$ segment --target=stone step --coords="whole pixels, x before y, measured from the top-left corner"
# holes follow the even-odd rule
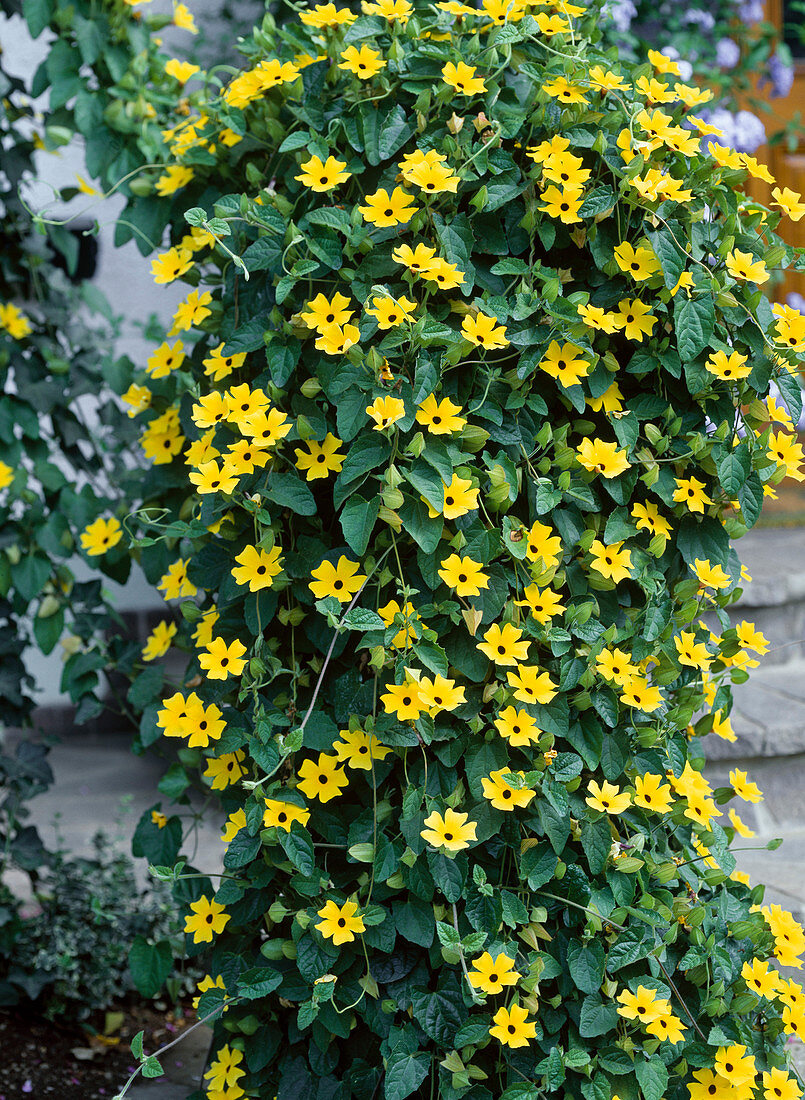
[[[783,665],[805,658],[805,528],[765,528],[751,531],[736,544],[736,550],[752,579],[743,585],[743,594],[732,610],[733,622],[743,618],[753,622],[769,638],[770,650],[764,657],[764,665]]]

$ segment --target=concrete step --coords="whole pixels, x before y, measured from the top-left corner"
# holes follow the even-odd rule
[[[744,618],[753,622],[768,637],[770,649],[763,659],[764,665],[781,665],[805,659],[805,528],[754,529],[736,544],[736,550],[752,579],[743,586],[743,594],[730,613],[734,622]]]

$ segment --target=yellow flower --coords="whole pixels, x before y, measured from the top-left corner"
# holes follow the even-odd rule
[[[636,520],[636,527],[640,530],[646,530],[653,535],[661,535],[666,539],[670,536],[672,529],[671,525],[664,517],[660,515],[658,505],[647,499],[644,503],[637,502],[632,506],[631,514]]]
[[[481,782],[484,796],[491,804],[495,808],[502,811],[511,811],[517,808],[525,808],[537,793],[533,789],[526,787],[515,788],[504,778],[511,769],[504,768],[492,772],[488,777],[482,777]],[[519,772],[515,773],[522,778],[525,773]]]
[[[427,711],[430,716],[434,717],[445,711],[451,711],[466,702],[465,695],[465,690],[463,686],[457,686],[455,681],[437,674],[432,681],[429,677],[422,676],[418,685],[418,701]]]
[[[341,740],[334,742],[333,746],[337,759],[356,769],[371,772],[373,767],[373,761],[382,760],[391,753],[392,749],[379,743],[375,736],[360,729],[353,731],[347,730],[340,731]]]
[[[225,462],[220,467],[214,459],[200,464],[197,470],[191,471],[188,475],[189,481],[196,486],[197,492],[201,495],[207,495],[219,492],[226,494],[231,494],[238,484],[238,478]]]
[[[184,3],[174,3],[173,23],[176,27],[187,31],[193,34],[198,34],[198,29],[194,21],[194,17],[189,9]]]
[[[309,584],[309,588],[318,600],[332,595],[342,603],[349,603],[354,595],[358,593],[367,579],[365,575],[358,573],[359,564],[341,555],[336,566],[326,559],[315,569],[311,570],[311,575],[314,579]]]
[[[176,624],[162,620],[149,635],[142,651],[144,661],[152,661],[166,654],[170,647],[171,641],[176,634],[178,629]]]
[[[634,805],[638,806],[651,811],[664,814],[668,812],[672,807],[674,799],[670,785],[663,783],[662,776],[646,773],[635,778],[635,786]]]
[[[429,194],[451,193],[456,195],[458,186],[461,181],[444,162],[445,157],[432,150],[425,154],[418,150],[406,156],[400,166],[404,179]]]
[[[231,917],[225,913],[225,907],[203,895],[196,901],[189,904],[194,915],[185,917],[185,932],[193,935],[193,943],[208,943],[212,941],[213,935],[221,932]]]
[[[650,307],[636,299],[632,300],[624,299],[619,302],[616,314],[627,338],[641,343],[644,336],[650,336],[657,319],[650,311]]]
[[[620,1006],[617,1010],[620,1015],[629,1020],[636,1020],[643,1024],[650,1023],[664,1013],[664,1000],[657,997],[657,992],[640,985],[634,993],[627,989],[623,990],[616,998]]]
[[[559,76],[554,79],[543,84],[543,89],[550,97],[554,98],[567,105],[576,104],[585,104],[589,102],[581,88],[572,84],[563,76]]]
[[[763,1072],[762,1076],[764,1100],[799,1100],[802,1096],[802,1090],[799,1086],[796,1077],[789,1076],[785,1069],[773,1068],[767,1072]]]
[[[413,625],[414,622],[421,622],[420,617],[409,600],[402,609],[396,600],[392,600],[376,610],[387,627],[402,619],[402,624],[391,642],[392,646],[399,648],[405,647],[409,640],[416,639],[416,632]]]
[[[194,326],[198,325],[211,314],[211,310],[207,307],[212,301],[212,295],[209,291],[201,292],[193,290],[177,308],[173,318],[173,324],[168,334],[171,337],[182,331],[188,331]]]
[[[350,299],[341,294],[337,291],[330,300],[321,292],[313,299],[307,303],[306,312],[301,312],[299,316],[307,326],[314,329],[320,333],[324,333],[331,325],[335,324],[341,326],[345,325],[353,315],[355,311],[344,308],[349,305]]]
[[[742,820],[734,809],[729,809],[728,814],[730,822],[738,835],[744,838],[751,838],[757,835],[755,831],[748,827]]]
[[[224,831],[221,835],[221,841],[228,845],[235,837],[241,829],[245,828],[247,824],[245,812],[244,808],[240,808],[229,815],[225,823]]]
[[[156,180],[155,189],[157,194],[163,197],[170,196],[187,185],[194,177],[194,173],[191,168],[181,165],[172,165]]]
[[[506,666],[514,666],[528,658],[529,640],[521,641],[523,631],[508,623],[504,623],[502,627],[498,624],[494,624],[485,632],[483,642],[477,643],[476,648],[497,665]]]
[[[365,929],[364,921],[359,912],[358,905],[352,901],[346,901],[340,908],[334,900],[328,900],[322,908],[316,912],[318,917],[322,918],[316,927],[324,937],[332,940],[335,946],[354,941],[357,934],[363,933]]]
[[[655,275],[662,273],[659,263],[652,249],[641,246],[636,248],[628,242],[623,242],[614,249],[614,255],[618,265],[622,271],[628,274],[636,281],[643,281]]]
[[[459,478],[455,473],[449,485],[444,484],[444,499],[441,513],[436,511],[428,504],[431,519],[442,513],[446,520],[456,519],[478,508],[478,488],[473,488],[471,480]]]
[[[321,29],[328,27],[348,26],[358,18],[357,14],[346,8],[337,9],[332,2],[318,5],[310,11],[304,11],[300,13],[300,20],[303,24]]]
[[[206,653],[200,654],[199,663],[202,669],[206,671],[208,679],[225,680],[231,675],[236,676],[241,674],[247,662],[243,655],[246,651],[246,646],[238,640],[232,641],[228,646],[222,638],[214,638],[206,647]]]
[[[555,685],[547,672],[542,671],[536,666],[520,665],[516,671],[507,671],[507,678],[509,685],[515,689],[514,698],[519,701],[529,704],[537,703],[546,705],[556,694]]]
[[[289,833],[294,820],[299,822],[303,827],[307,825],[310,817],[309,811],[287,801],[264,798],[266,808],[263,817],[263,827],[278,827]]]
[[[239,585],[248,585],[250,592],[256,592],[272,587],[274,578],[282,572],[281,563],[281,550],[280,546],[275,546],[269,551],[253,546],[247,546],[235,559],[239,567],[231,570],[232,576]]]
[[[751,253],[742,252],[736,249],[728,254],[725,261],[727,269],[732,277],[740,281],[751,281],[758,285],[765,283],[770,277],[763,260],[755,260]]]
[[[379,697],[384,706],[385,713],[396,715],[399,721],[416,720],[425,708],[420,699],[418,682],[411,681],[400,685],[390,683],[386,685],[386,692]]]
[[[723,380],[738,380],[746,378],[751,372],[751,367],[747,365],[747,356],[735,351],[728,356],[724,351],[720,350],[711,354],[705,364],[706,370]]]
[[[386,228],[408,223],[419,208],[409,205],[414,201],[412,196],[397,186],[391,195],[383,188],[365,198],[366,206],[360,206],[359,209],[365,221],[375,224],[379,228]]]
[[[469,848],[469,842],[476,839],[476,823],[468,820],[468,814],[448,807],[443,815],[434,810],[424,821],[425,828],[422,829],[420,834],[428,843],[437,848],[444,848],[450,852],[457,852]]]
[[[590,546],[590,553],[593,560],[590,567],[606,579],[611,580],[616,584],[621,581],[627,579],[631,576],[631,552],[628,548],[624,548],[623,540],[609,544],[605,544],[596,538]]]
[[[488,995],[492,995],[502,993],[505,987],[515,986],[521,977],[517,971],[511,958],[502,952],[493,958],[489,952],[485,952],[472,962],[472,968],[468,974],[468,980],[473,987]]]
[[[162,813],[156,810],[151,810],[151,820],[153,824],[156,824],[159,829],[163,829],[168,824],[168,818]]]
[[[528,1015],[526,1010],[514,1002],[509,1008],[500,1007],[493,1017],[494,1026],[490,1027],[490,1035],[496,1038],[503,1044],[512,1048],[517,1048],[528,1046],[529,1040],[536,1037],[536,1022],[528,1020]]]
[[[696,642],[695,633],[682,631],[674,639],[674,644],[677,651],[677,658],[681,666],[691,667],[705,671],[709,669],[712,662],[712,658],[704,642]]]
[[[673,478],[677,487],[673,494],[673,500],[679,503],[684,503],[689,511],[703,514],[705,507],[714,504],[705,491],[705,483],[692,476],[688,478]]]
[[[464,273],[458,270],[457,265],[448,262],[440,258],[434,258],[421,270],[421,276],[425,281],[435,282],[440,289],[447,290],[461,286],[464,280]]]
[[[159,379],[168,376],[172,370],[180,369],[185,359],[184,346],[181,340],[177,340],[172,347],[165,342],[154,351],[147,361],[146,371],[153,379]]]
[[[544,204],[538,208],[552,218],[559,218],[563,224],[571,225],[581,221],[580,209],[584,199],[584,194],[581,187],[560,188],[554,184],[544,189],[541,196]]]
[[[436,254],[436,250],[420,242],[413,250],[407,245],[401,245],[392,251],[392,257],[394,261],[407,267],[413,274],[421,274],[433,260]]]
[[[346,163],[330,155],[324,163],[318,156],[313,155],[310,159],[300,165],[301,174],[293,177],[315,192],[320,193],[327,192],[351,178],[352,173],[346,171]]]
[[[193,253],[186,249],[173,247],[151,260],[151,267],[155,284],[160,285],[170,283],[184,274],[193,266]]]
[[[540,589],[538,585],[532,584],[523,589],[523,600],[515,600],[516,606],[526,606],[530,608],[532,617],[538,622],[543,625],[566,610],[566,606],[562,604],[560,595],[549,588]]]
[[[116,517],[107,518],[99,517],[88,525],[80,535],[81,546],[89,556],[98,556],[102,555],[119,543],[123,536],[122,526]]]
[[[239,1066],[244,1057],[243,1051],[238,1049],[230,1049],[228,1043],[218,1051],[216,1059],[210,1063],[210,1068],[203,1076],[210,1081],[208,1097],[213,1100],[216,1094],[222,1095],[228,1100],[233,1096],[231,1089],[237,1089],[236,1097],[245,1095],[237,1083],[240,1077],[244,1076],[246,1071]]]
[[[461,411],[461,406],[454,404],[447,396],[437,401],[435,394],[430,394],[418,407],[416,418],[417,422],[425,426],[427,431],[431,434],[438,435],[452,434],[463,429],[466,424],[466,419],[458,415]]]
[[[12,303],[0,304],[0,329],[5,329],[13,339],[22,339],[30,334],[32,330],[30,322],[20,309]]]
[[[369,79],[383,69],[387,64],[379,52],[365,44],[359,48],[353,45],[349,46],[340,56],[344,59],[338,64],[340,69],[350,71],[360,79],[365,80]]]
[[[614,333],[622,326],[619,318],[615,314],[605,311],[600,307],[589,305],[577,305],[577,312],[588,327],[610,334]]]
[[[189,62],[185,61],[180,61],[174,58],[169,60],[164,66],[164,70],[166,74],[175,78],[179,83],[183,85],[196,73],[200,71],[200,67]]]
[[[775,996],[780,978],[778,972],[771,967],[768,960],[761,960],[756,958],[751,961],[745,961],[742,967],[741,975],[748,987],[754,991],[758,996],[771,999]]]
[[[223,351],[225,344],[221,343],[216,348],[211,350],[207,358],[202,360],[206,375],[211,377],[214,382],[220,381],[231,373],[242,366],[246,358],[246,353],[239,353],[229,356],[224,356]]]
[[[187,576],[187,568],[190,560],[179,559],[169,567],[167,573],[162,576],[158,585],[158,589],[164,592],[164,598],[167,600],[185,597],[194,596],[198,591],[195,585],[190,582]]]
[[[582,355],[582,349],[573,343],[566,342],[561,345],[554,339],[550,344],[542,360],[539,364],[539,368],[567,388],[574,386],[589,374],[591,363]]]
[[[733,769],[729,775],[730,784],[738,797],[747,802],[756,803],[763,801],[763,795],[759,788],[755,783],[748,780],[746,772],[739,769]]]
[[[469,96],[484,93],[487,89],[483,78],[475,76],[476,69],[461,62],[457,64],[449,62],[441,69],[443,81],[460,94]]]
[[[660,689],[655,686],[650,686],[646,678],[639,676],[634,676],[625,684],[621,700],[625,705],[642,711],[649,714],[663,705],[663,699]]]
[[[577,449],[577,453],[579,464],[589,471],[598,473],[608,479],[618,476],[631,467],[625,450],[620,450],[617,443],[586,437]]]
[[[338,758],[324,753],[319,753],[317,761],[306,759],[299,769],[300,781],[297,786],[308,799],[319,799],[323,804],[340,795],[349,782],[343,767],[338,767]]]
[[[403,295],[398,298],[377,296],[372,299],[373,308],[366,307],[367,314],[376,318],[380,329],[385,331],[397,326],[403,322],[413,320],[413,312],[416,308],[417,303]]]
[[[669,1012],[669,1015],[661,1015],[655,1020],[647,1024],[645,1029],[647,1034],[655,1037],[663,1041],[667,1041],[675,1045],[684,1039],[684,1033],[687,1029],[680,1019]]]
[[[373,14],[386,18],[390,24],[397,22],[404,27],[414,10],[408,0],[376,0],[372,3],[362,0],[361,8],[364,14]]]
[[[782,211],[786,215],[793,221],[798,222],[805,214],[805,202],[801,202],[801,194],[794,191],[786,187],[782,189],[775,187],[772,191],[773,200],[772,205],[778,206]]]
[[[455,553],[442,561],[442,567],[438,570],[438,574],[447,586],[455,589],[458,596],[462,598],[479,595],[481,589],[486,589],[490,586],[488,576],[484,573],[482,564],[475,561],[470,557],[460,557]]]
[[[588,795],[585,799],[586,804],[595,810],[615,815],[622,813],[632,804],[631,795],[627,792],[620,793],[620,788],[616,785],[612,784],[605,780],[601,784],[593,780],[588,784]]]
[[[306,480],[310,481],[329,477],[330,473],[339,473],[347,455],[337,453],[338,449],[342,444],[342,440],[328,432],[323,441],[307,440],[304,444],[308,451],[301,448],[295,448],[296,460],[295,464],[297,468],[306,472]]]
[[[805,480],[805,474],[801,471],[800,466],[805,460],[802,445],[798,443],[795,435],[789,435],[782,431],[770,434],[767,456],[770,460],[777,462],[778,467],[785,470],[785,475],[799,481]]]
[[[708,559],[695,559],[691,568],[699,581],[702,587],[708,587],[718,589],[729,587],[731,583],[731,577],[718,565],[712,566]]]
[[[360,340],[360,333],[357,326],[347,324],[342,327],[336,324],[331,324],[324,328],[315,341],[316,350],[321,350],[330,355],[343,355]]]
[[[506,330],[504,326],[497,326],[495,318],[480,312],[475,317],[465,315],[462,325],[462,334],[466,340],[477,346],[492,350],[505,348],[510,345],[506,336]]]
[[[375,398],[374,402],[365,409],[367,415],[375,421],[374,430],[381,431],[390,427],[405,416],[405,406],[403,400],[389,396]]]
[[[507,706],[499,715],[494,724],[501,736],[508,740],[513,747],[524,747],[538,743],[543,731],[537,727],[535,719],[522,709],[517,710],[512,706]]]

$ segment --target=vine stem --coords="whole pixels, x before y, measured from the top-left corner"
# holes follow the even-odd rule
[[[181,1042],[192,1032],[219,1014],[223,1012],[225,1008],[237,1002],[240,998],[232,998],[224,1004],[220,1005],[182,1032],[183,1033],[148,1057],[159,1058],[172,1048]],[[132,1084],[140,1073],[145,1063],[144,1059],[130,1076],[121,1091],[112,1098],[112,1100],[122,1100]]]
[[[478,1004],[482,1003],[470,981],[463,948],[459,944],[459,954],[462,970],[474,1003]],[[458,925],[458,918],[456,905],[454,901],[452,904],[452,911],[453,925],[456,933],[460,935]]]

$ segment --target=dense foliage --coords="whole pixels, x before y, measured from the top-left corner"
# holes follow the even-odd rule
[[[156,282],[188,284],[170,332],[125,393],[152,465],[127,546],[182,617],[161,623],[132,669],[131,705],[142,709],[141,740],[181,745],[161,790],[178,798],[200,777],[228,810],[226,874],[217,886],[185,860],[179,816],[144,815],[135,842],[184,904],[190,951],[211,950],[200,1013],[221,1007],[210,1097],[426,1097],[525,1100],[552,1093],[594,1100],[799,1094],[787,1067],[784,1038],[803,1029],[803,990],[768,964],[796,962],[805,947],[803,930],[736,872],[728,844],[746,826],[721,804],[762,795],[741,771],[715,793],[701,775],[702,735],[730,736],[731,690],[766,644],[751,624],[729,625],[742,570],[730,542],[757,521],[764,493],[803,460],[791,426],[802,410],[796,372],[805,319],[790,308],[774,312],[758,287],[794,257],[773,233],[781,216],[805,213],[799,196],[777,191],[772,212],[743,199],[743,182],[765,168],[717,142],[704,149],[706,93],[684,82],[663,53],[632,67],[601,51],[596,15],[574,5],[424,4],[379,0],[359,14],[323,4],[278,29],[270,16],[242,46],[249,66],[226,84],[148,46],[118,80],[108,118],[130,118],[130,142],[151,167],[121,188],[131,198],[122,230],[152,241],[170,223],[170,246],[152,259]],[[169,687],[154,660],[175,646],[191,655],[182,685]],[[110,17],[138,34],[157,25],[114,6]],[[103,165],[110,183],[120,146]]]

